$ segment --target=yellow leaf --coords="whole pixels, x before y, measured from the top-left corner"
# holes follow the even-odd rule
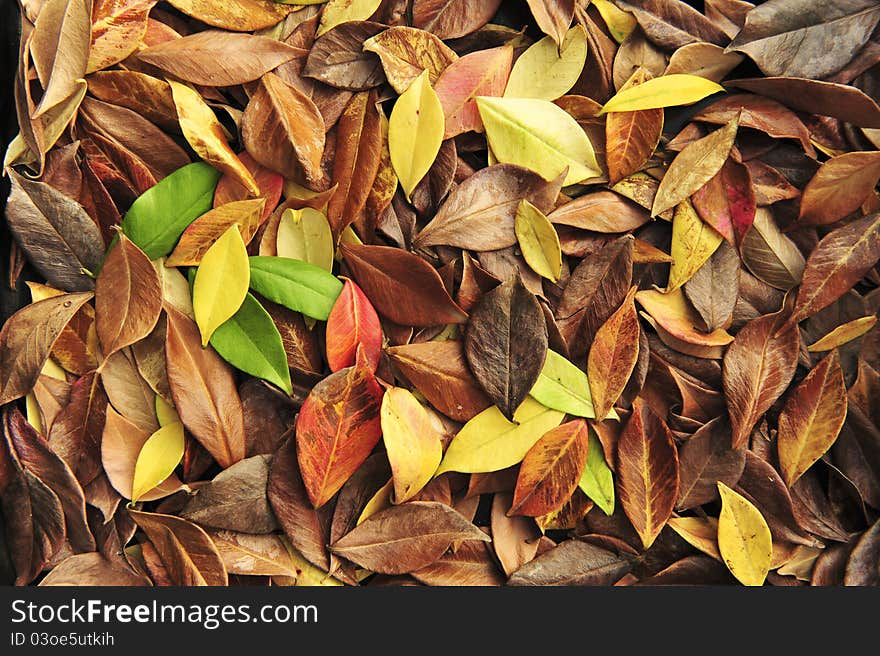
[[[540,210],[527,200],[523,199],[518,206],[515,221],[515,233],[524,258],[531,268],[540,275],[554,282],[558,281],[561,272],[562,262],[562,254],[558,234],[550,221]]]
[[[819,352],[831,350],[857,338],[865,334],[872,329],[877,322],[877,315],[871,315],[853,320],[837,327],[827,334],[806,348],[810,352]]]
[[[184,449],[184,437],[183,424],[179,422],[173,422],[161,428],[152,434],[142,447],[135,465],[132,489],[132,503],[136,502],[144,495],[170,476],[183,457]]]
[[[324,7],[320,24],[315,36],[320,36],[340,24],[346,22],[367,20],[379,7],[381,0],[329,0]],[[307,4],[315,4],[310,2]]]
[[[501,470],[521,462],[528,450],[548,431],[562,423],[565,413],[547,408],[528,396],[514,413],[514,422],[509,422],[495,405],[478,414],[466,423],[450,443],[436,475],[449,471],[468,473],[488,472]]]
[[[719,481],[717,484],[721,498],[722,506],[718,524],[718,545],[723,561],[734,576],[746,586],[762,586],[771,566],[773,546],[770,530],[765,520],[757,508],[746,499]]]
[[[297,577],[272,576],[273,584],[281,586],[314,587],[319,586],[342,586],[343,583],[306,560],[302,554],[289,544],[286,538],[282,536],[282,540],[296,569]]]
[[[393,480],[389,480],[386,484],[381,487],[365,505],[363,510],[357,520],[357,526],[376,513],[391,506],[391,497],[393,489]]]
[[[677,205],[673,220],[671,250],[672,260],[666,292],[673,291],[688,281],[703,265],[721,244],[723,237],[698,216],[690,201],[686,199]]]
[[[430,416],[409,390],[394,387],[387,390],[383,397],[380,416],[384,442],[391,467],[395,503],[403,503],[418,493],[432,478],[442,458],[442,445],[440,435],[435,428]]]
[[[242,163],[226,141],[222,126],[211,109],[193,88],[185,84],[168,79],[178,116],[181,131],[194,150],[204,161],[239,181],[252,196],[260,196],[259,186],[251,173]]]
[[[486,132],[490,149],[497,161],[519,165],[534,171],[547,180],[554,180],[568,169],[563,184],[568,186],[600,175],[592,145],[584,131],[571,115],[553,103],[543,99],[499,98],[480,96],[476,100]]]
[[[668,520],[668,525],[684,540],[707,555],[717,560],[722,560],[717,544],[718,520],[712,517],[675,517]]]
[[[180,418],[174,406],[169,403],[159,395],[156,395],[155,400],[155,407],[156,415],[160,428],[176,422],[180,422]]]
[[[308,207],[300,210],[288,209],[283,212],[278,227],[276,242],[277,255],[307,262],[328,271],[332,270],[335,249],[330,225],[325,215],[317,210]]]
[[[587,39],[585,29],[578,25],[568,31],[560,49],[551,37],[546,36],[528,48],[516,61],[511,72],[504,94],[505,98],[536,98],[552,101],[562,96],[572,88],[582,73],[587,54]]]
[[[389,148],[393,168],[408,199],[417,185],[430,169],[439,151],[445,129],[445,118],[440,100],[430,84],[426,69],[398,99],[394,106],[389,121]]]
[[[618,43],[622,43],[637,26],[637,21],[633,15],[620,9],[609,0],[592,0],[592,4],[596,7],[611,35]]]
[[[195,318],[200,330],[203,348],[207,345],[216,328],[233,316],[241,306],[245,298],[249,287],[250,273],[248,255],[237,225],[233,225],[210,247],[203,257],[196,274],[193,289],[193,307]]]
[[[721,85],[701,77],[688,74],[671,74],[649,80],[639,85],[621,91],[611,98],[602,108],[599,115],[611,112],[620,112],[669,107],[693,103],[715,93],[725,91]]]

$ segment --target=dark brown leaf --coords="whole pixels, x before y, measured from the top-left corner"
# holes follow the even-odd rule
[[[610,585],[618,581],[632,569],[632,563],[630,558],[577,539],[565,541],[522,566],[508,579],[508,585],[527,586],[568,585]]]

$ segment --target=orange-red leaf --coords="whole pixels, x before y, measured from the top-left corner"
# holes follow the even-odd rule
[[[361,346],[371,371],[375,372],[378,364],[382,343],[382,331],[378,316],[369,300],[357,284],[346,279],[342,290],[333,307],[327,320],[326,339],[327,360],[331,370],[335,372],[355,364],[357,347]]]

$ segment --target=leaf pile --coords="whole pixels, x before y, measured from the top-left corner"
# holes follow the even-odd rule
[[[22,3],[21,57],[14,90],[20,132],[6,150],[11,283],[28,278],[31,302],[7,319],[0,333],[2,568],[16,584],[219,585],[587,585],[674,584],[877,585],[880,547],[880,209],[879,4],[871,0],[841,2],[708,0],[697,9],[679,0],[273,2],[269,0],[49,0]]]

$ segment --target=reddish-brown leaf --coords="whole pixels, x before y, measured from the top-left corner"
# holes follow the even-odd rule
[[[587,371],[593,403],[597,419],[604,419],[623,391],[638,360],[640,326],[634,302],[637,287],[633,286],[630,290],[619,308],[613,313],[596,333],[588,354]]]
[[[578,586],[613,585],[629,572],[633,565],[631,557],[626,554],[616,553],[579,539],[568,539],[525,564],[510,576],[507,585],[526,586],[542,586],[553,585]]]
[[[799,221],[812,225],[830,224],[842,219],[859,208],[873,191],[880,176],[880,151],[863,151],[846,153],[831,158],[822,165],[804,189],[801,199]]]
[[[90,372],[76,380],[71,387],[69,403],[58,413],[48,432],[49,447],[65,461],[82,484],[86,485],[101,473],[101,462],[100,447],[106,414],[108,399],[101,385],[99,376],[94,372]]]
[[[701,188],[692,195],[693,205],[700,217],[717,231],[732,245],[740,244],[754,222],[757,206],[749,170],[746,166],[729,158],[717,173]]]
[[[679,448],[679,460],[680,478],[679,495],[676,506],[680,511],[705,504],[718,498],[717,483],[719,480],[732,488],[737,483],[745,465],[745,450],[731,448],[730,426],[725,417],[718,417],[704,425]]]
[[[590,231],[606,233],[618,233],[631,231],[642,226],[650,220],[650,214],[614,192],[608,191],[600,191],[586,194],[561,206],[547,216],[552,223],[571,226]]]
[[[634,402],[632,414],[622,430],[618,445],[617,490],[621,506],[641,539],[645,549],[649,548],[665,525],[671,514],[678,497],[679,481],[679,461],[671,433],[666,424],[638,397]]]
[[[358,286],[352,280],[345,280],[343,289],[336,301],[327,320],[326,339],[327,362],[332,372],[355,365],[357,348],[361,347],[370,369],[374,372],[378,365],[382,344],[382,331],[378,316],[369,300]]]
[[[465,36],[477,30],[489,22],[496,12],[501,4],[501,0],[480,0],[476,2],[465,0],[415,0],[412,7],[413,17],[413,25],[428,31],[443,39],[451,39]]]

